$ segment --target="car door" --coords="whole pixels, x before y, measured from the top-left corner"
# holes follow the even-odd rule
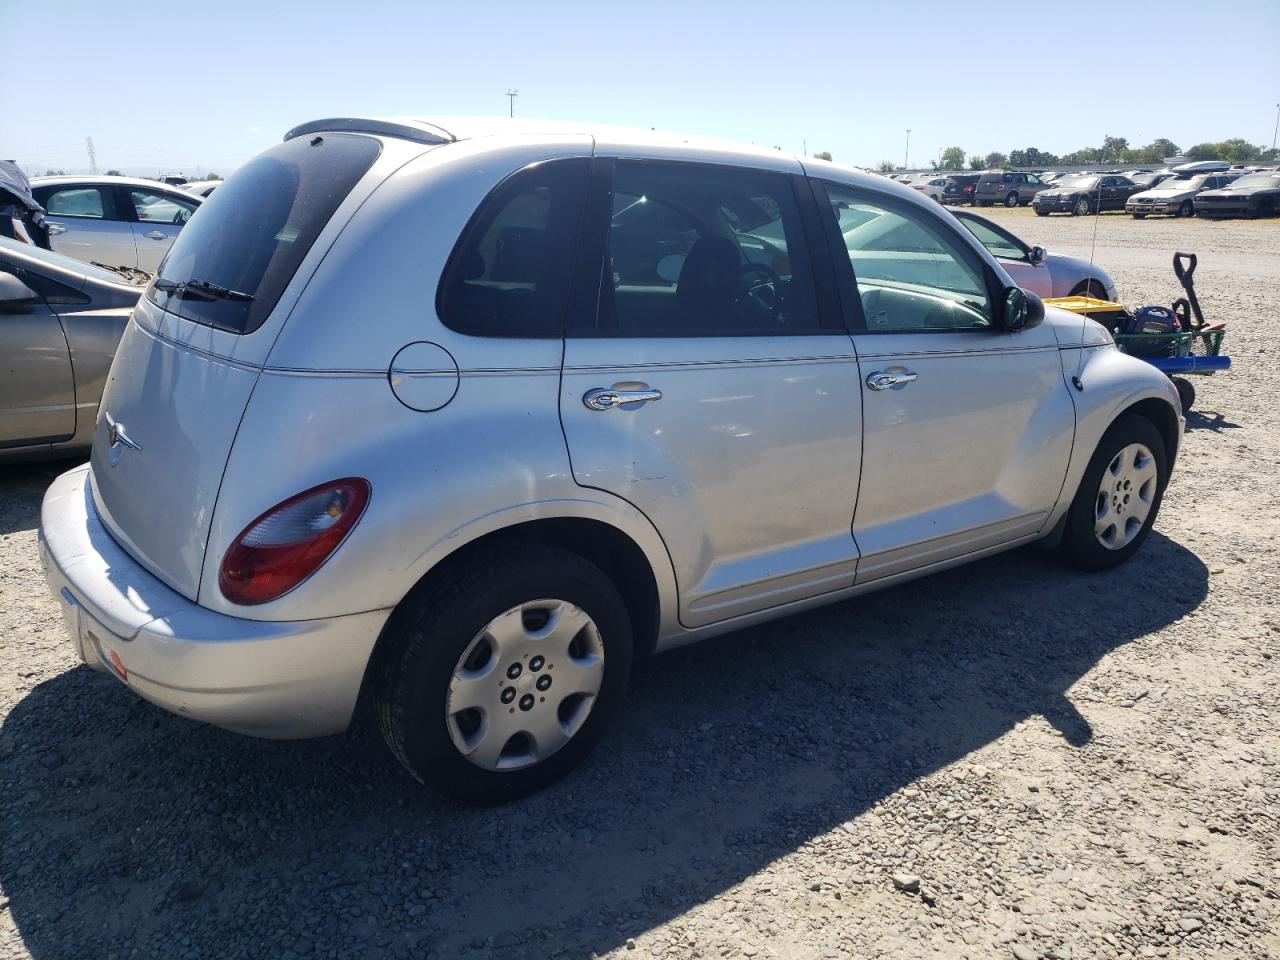
[[[71,437],[75,431],[75,392],[69,348],[59,318],[40,293],[41,281],[27,270],[0,259],[0,448],[57,442]]]
[[[1123,208],[1127,195],[1124,186],[1123,178],[1115,176],[1108,176],[1103,178],[1101,186],[1101,209],[1108,210]]]
[[[124,186],[118,188],[122,205],[133,221],[132,226],[136,243],[139,268],[154,274],[183,227],[198,206],[198,201],[190,197],[181,197],[172,192],[156,188]]]
[[[816,232],[816,210],[796,162],[779,159],[774,170],[668,161],[597,159],[584,235],[580,309],[571,311],[565,343],[560,410],[575,481],[624,498],[651,520],[668,547],[678,587],[680,620],[688,627],[700,626],[852,586],[856,570],[856,549],[851,530],[861,454],[860,390],[851,340],[839,319],[829,256],[814,257],[809,245]]]
[[[1004,294],[994,274],[953,224],[930,211],[869,189],[830,183],[824,185],[830,235],[839,269],[849,270],[846,280],[863,401],[863,460],[853,531],[860,551],[857,583],[872,582],[1039,535],[1061,492],[1074,432],[1074,408],[1065,383],[1053,331],[1045,324],[1012,333],[997,328],[995,300]],[[896,221],[893,247],[881,243],[869,257],[857,245],[868,234],[839,230],[838,222],[853,213]],[[931,251],[933,274],[923,271],[924,251]]]
[[[86,183],[64,183],[53,185],[42,185],[33,189],[33,195],[47,212],[51,246],[54,251],[85,262],[97,262],[113,266],[136,267],[138,259],[133,230],[126,215],[117,205],[114,191],[111,187]]]
[[[1017,237],[988,220],[966,213],[956,213],[956,217],[1001,264],[1017,285],[1042,297],[1053,297],[1054,293],[1051,272],[1043,260],[1031,263],[1030,250]]]

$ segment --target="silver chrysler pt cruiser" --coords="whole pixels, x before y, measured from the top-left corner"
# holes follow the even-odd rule
[[[618,711],[633,658],[1041,540],[1087,569],[1110,567],[1132,555],[1152,528],[1184,428],[1175,388],[1151,366],[1119,353],[1102,326],[1049,308],[1014,286],[997,261],[945,211],[910,189],[825,162],[735,145],[599,127],[458,118],[422,120],[339,118],[304,124],[236,172],[190,219],[131,317],[104,391],[90,463],[58,478],[44,499],[41,544],[47,575],[80,658],[168,710],[250,735],[303,738],[345,730],[362,695],[370,698],[389,747],[417,779],[477,802],[515,798],[556,780],[581,761]],[[858,231],[875,217],[897,222],[893,230]]]

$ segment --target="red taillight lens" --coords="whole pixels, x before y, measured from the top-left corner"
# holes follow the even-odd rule
[[[286,593],[311,575],[338,547],[360,518],[369,500],[371,486],[361,478],[346,478],[311,488],[271,508],[246,527],[233,542],[222,560],[219,582],[223,595],[234,603],[248,605],[265,603]]]

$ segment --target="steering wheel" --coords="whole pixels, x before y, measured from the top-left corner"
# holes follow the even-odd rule
[[[739,307],[749,303],[751,309],[766,316],[774,322],[782,322],[781,277],[767,264],[755,262],[748,262],[741,265],[742,279],[742,289],[733,302]],[[754,292],[766,287],[772,288],[773,296],[768,302]],[[755,280],[749,279],[752,274],[758,274],[759,278]]]

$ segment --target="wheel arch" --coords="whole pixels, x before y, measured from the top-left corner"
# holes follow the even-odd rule
[[[1176,459],[1181,439],[1181,433],[1176,412],[1164,399],[1149,397],[1130,405],[1118,413],[1112,422],[1124,415],[1134,415],[1150,421],[1158,430],[1164,444],[1170,470]]]

